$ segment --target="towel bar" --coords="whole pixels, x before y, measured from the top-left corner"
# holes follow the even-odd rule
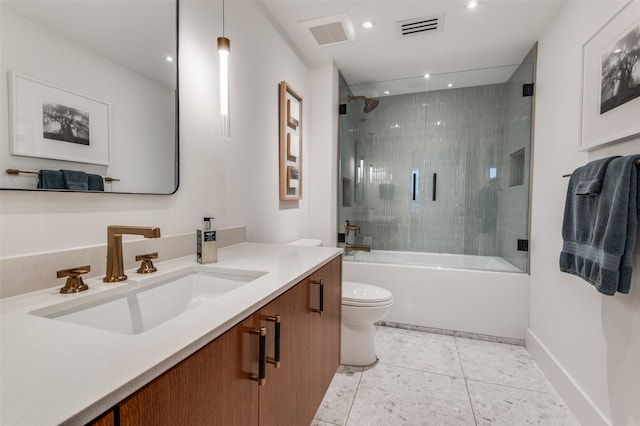
[[[27,171],[15,169],[6,169],[6,173],[11,175],[28,174],[32,174],[37,175],[41,174],[39,172],[31,171]],[[104,182],[109,182],[120,181],[120,179],[108,177],[103,177]]]
[[[564,178],[573,176],[572,175],[572,173],[568,173],[570,174],[565,174],[561,176]],[[636,160],[635,163],[636,165],[640,165],[640,160]]]

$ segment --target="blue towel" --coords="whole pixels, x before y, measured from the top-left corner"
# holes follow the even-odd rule
[[[591,283],[600,292],[606,295],[612,295],[616,292],[628,293],[631,285],[632,259],[637,228],[638,202],[638,174],[635,162],[640,159],[640,155],[623,157],[612,157],[592,162],[576,170],[572,175],[567,193],[562,233],[564,242],[560,258],[560,267],[561,271],[576,275]]]
[[[593,161],[582,167],[580,169],[578,180],[575,186],[574,195],[592,195],[600,193],[601,188],[609,162],[618,157],[619,156],[615,156]]]
[[[67,189],[63,178],[62,172],[58,170],[40,170],[38,175],[38,179],[37,188],[46,189]]]
[[[87,174],[88,180],[88,190],[91,191],[104,191],[104,184],[103,177],[99,175],[95,174]]]
[[[66,189],[73,190],[81,190],[88,191],[88,177],[86,173],[81,171],[69,170],[61,170],[62,174],[65,184]]]

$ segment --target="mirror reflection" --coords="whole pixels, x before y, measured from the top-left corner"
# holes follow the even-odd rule
[[[0,155],[0,188],[9,189],[168,194],[175,192],[178,183],[177,132],[177,2],[173,0],[125,1],[0,1],[2,69],[1,103],[2,129]]]

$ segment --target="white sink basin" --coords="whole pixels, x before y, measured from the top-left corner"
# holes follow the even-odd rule
[[[174,273],[170,277],[148,278],[138,284],[129,284],[97,294],[30,312],[34,315],[114,332],[133,335],[145,332],[188,311],[203,306],[219,297],[248,283],[265,274],[264,272],[221,269],[212,271],[190,270]]]

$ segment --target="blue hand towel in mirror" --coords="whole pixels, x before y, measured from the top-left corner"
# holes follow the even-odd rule
[[[88,180],[88,190],[91,191],[104,191],[104,181],[102,176],[95,174],[87,174]]]
[[[61,171],[57,170],[40,170],[38,175],[38,179],[37,188],[44,189],[67,189]]]
[[[73,190],[81,190],[88,191],[88,177],[86,173],[81,171],[69,170],[61,170],[66,187],[66,189]]]

